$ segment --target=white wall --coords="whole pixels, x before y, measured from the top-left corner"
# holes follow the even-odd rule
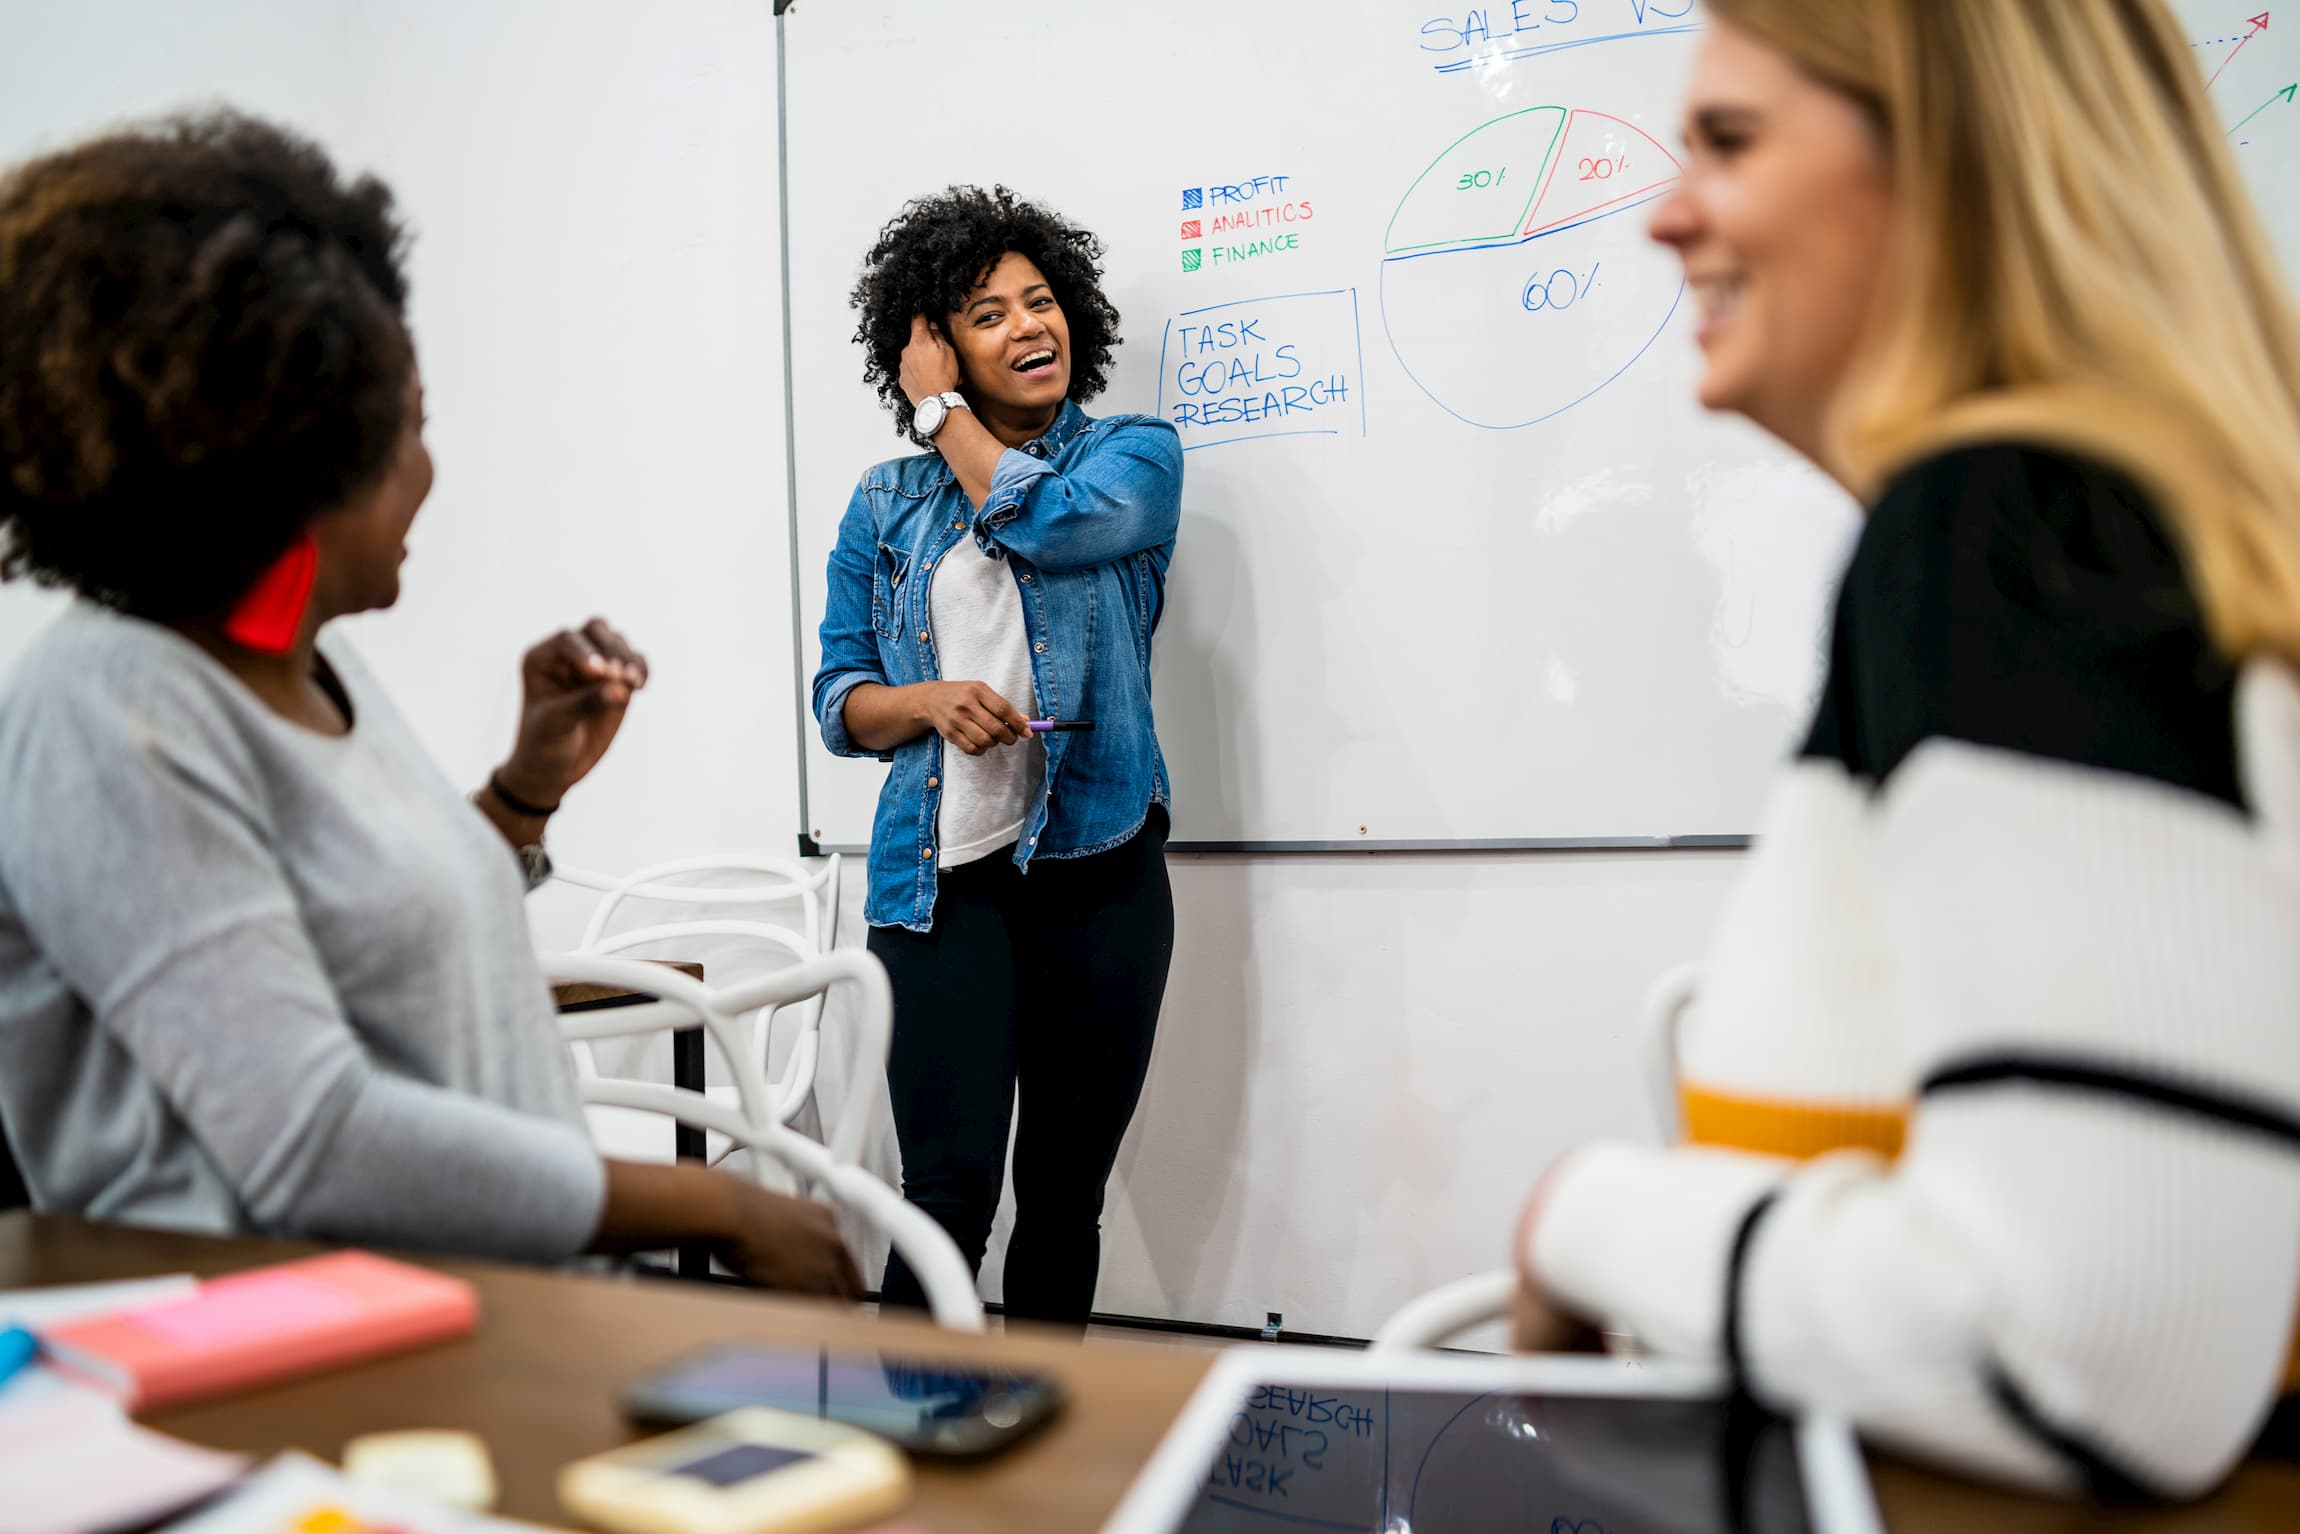
[[[401,608],[359,624],[359,641],[444,761],[474,784],[509,741],[518,649],[551,626],[602,612],[624,625],[655,659],[657,678],[615,752],[554,831],[562,858],[609,868],[710,848],[790,852],[798,820],[785,530],[771,8],[760,0],[693,0],[651,8],[604,0],[202,0],[202,4],[0,0],[0,161],[83,134],[117,117],[219,96],[292,122],[392,183],[417,231],[414,307],[441,480],[414,535]],[[1153,1074],[1112,1199],[1101,1302],[1105,1310],[1257,1326],[1274,1309],[1296,1330],[1365,1335],[1394,1304],[1437,1282],[1501,1262],[1515,1204],[1549,1155],[1593,1134],[1649,1132],[1630,1038],[1637,996],[1655,972],[1699,952],[1736,860],[1728,855],[1176,858],[1180,940]],[[17,652],[53,604],[0,590],[0,665]]]
[[[357,158],[388,177],[416,222],[414,306],[440,481],[413,538],[402,607],[364,626],[361,644],[460,778],[476,783],[509,745],[521,648],[555,627],[603,613],[650,655],[655,677],[613,753],[573,800],[555,836],[571,858],[610,867],[735,845],[793,851],[797,792],[792,729],[771,7],[752,0],[686,0],[669,8],[603,0],[374,0],[353,7],[351,133]]]
[[[341,10],[288,0],[222,0],[195,7],[158,0],[0,0],[0,166],[44,150],[58,148],[117,120],[225,100],[283,121],[333,146],[343,139],[348,61]],[[0,665],[12,658],[61,609],[58,597],[13,584],[0,588]]]
[[[789,645],[771,7],[744,0],[686,0],[672,9],[597,0],[203,0],[197,5],[145,0],[0,1],[0,161],[65,143],[118,119],[222,100],[282,120],[319,138],[347,166],[382,173],[415,230],[413,319],[427,388],[439,482],[413,533],[401,607],[355,625],[358,643],[458,779],[477,784],[511,741],[521,649],[553,628],[602,613],[624,627],[655,661],[657,678],[614,753],[571,804],[556,835],[574,857],[611,866],[734,844],[791,850],[797,818]],[[56,603],[13,587],[0,593],[0,661],[14,655]]]

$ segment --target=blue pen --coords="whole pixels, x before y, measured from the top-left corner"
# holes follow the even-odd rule
[[[0,1329],[0,1386],[4,1384],[31,1363],[39,1351],[38,1339],[31,1331],[19,1325]]]

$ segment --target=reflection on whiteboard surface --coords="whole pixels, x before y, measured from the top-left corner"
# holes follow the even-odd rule
[[[1202,1387],[1107,1527],[1106,1534],[1274,1534],[1291,1528],[1342,1534],[1849,1534],[1875,1528],[1875,1514],[1852,1436],[1830,1423],[1794,1424],[1730,1402],[1713,1371],[1631,1366],[1596,1358],[1497,1359],[1431,1354],[1343,1354],[1253,1349],[1232,1351]]]

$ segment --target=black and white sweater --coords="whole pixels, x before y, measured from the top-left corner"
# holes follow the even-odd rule
[[[1826,689],[1806,748],[1784,774],[1680,1035],[1678,1065],[1693,1145],[1589,1147],[1563,1165],[1532,1238],[1535,1270],[1556,1295],[1665,1353],[1724,1361],[1767,1403],[1840,1412],[1880,1443],[2030,1486],[2183,1496],[2209,1487],[2239,1457],[2279,1389],[2300,1289],[2300,686],[2275,662],[2230,663],[2213,649],[2177,552],[2144,493],[2121,474],[2045,451],[1995,444],[1947,452],[1896,478],[1872,513],[1839,594]]]

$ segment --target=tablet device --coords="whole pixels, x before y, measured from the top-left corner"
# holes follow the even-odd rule
[[[1784,1422],[1730,1396],[1717,1370],[1591,1357],[1394,1353],[1247,1346],[1227,1353],[1197,1391],[1108,1524],[1103,1534],[1275,1534],[1312,1529],[1347,1534],[1860,1534],[1882,1534],[1856,1440],[1841,1423],[1819,1418]]]
[[[842,1423],[880,1435],[909,1452],[933,1457],[972,1458],[994,1453],[1029,1433],[1060,1407],[1061,1389],[1047,1376],[988,1369],[957,1362],[874,1352],[732,1343],[692,1355],[628,1385],[622,1393],[623,1410],[636,1422],[655,1427],[679,1426],[744,1408],[763,1407]]]

